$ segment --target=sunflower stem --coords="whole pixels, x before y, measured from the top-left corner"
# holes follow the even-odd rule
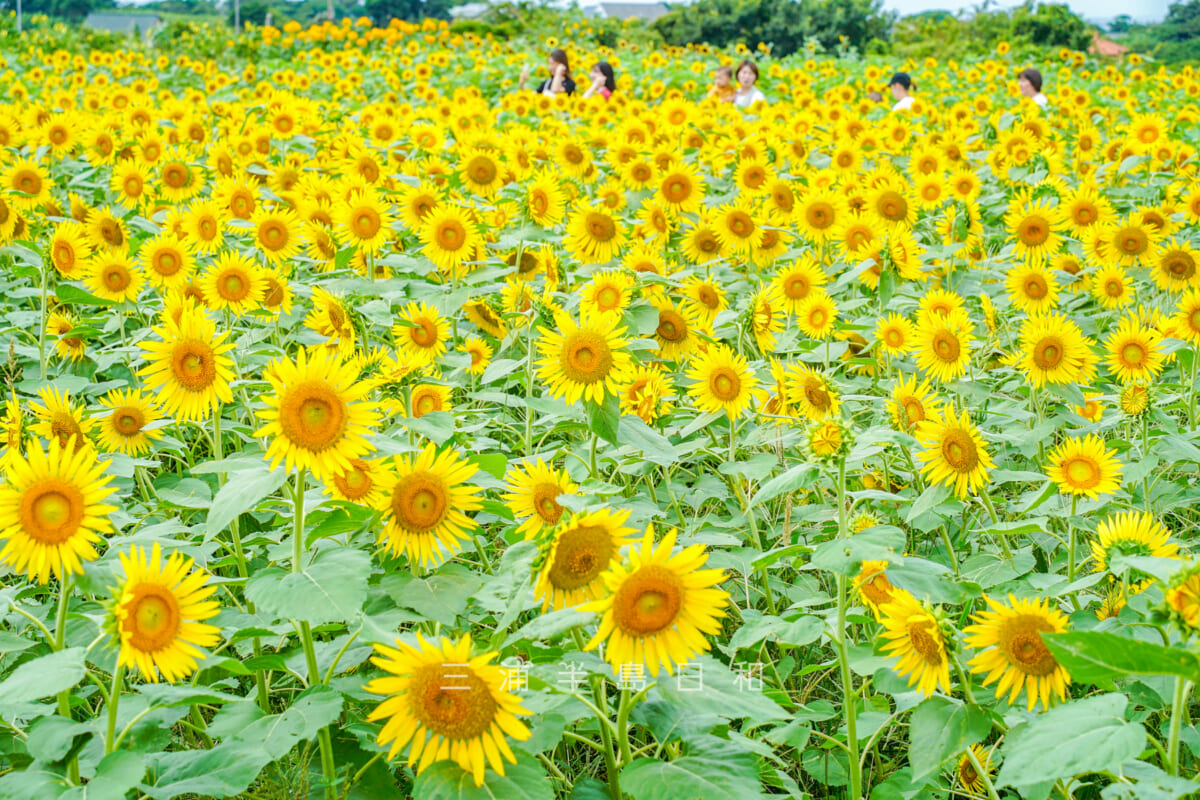
[[[622,688],[617,720],[617,743],[619,747],[621,765],[626,766],[633,761],[628,733],[628,720],[633,704],[629,690]]]
[[[62,650],[65,644],[66,620],[71,590],[71,574],[64,570],[61,578],[59,603],[56,616],[55,635],[52,647],[55,652]],[[58,693],[57,700],[58,710],[63,719],[72,720],[70,702],[70,688]],[[80,779],[77,756],[73,756],[68,765],[68,778],[73,785],[79,785]]]
[[[986,489],[979,492],[979,496],[983,504],[989,513],[993,525],[999,525],[999,518],[989,494]],[[1003,534],[998,532],[997,537],[1006,558],[1010,565],[1013,563],[1013,555]]]
[[[955,577],[959,577],[960,571],[955,549],[947,531],[946,525],[941,525],[939,529],[940,534],[948,555]]]
[[[848,603],[847,580],[846,575],[837,575],[838,602],[835,640],[839,654],[839,666],[843,692],[844,713],[847,730],[847,743],[850,790],[850,800],[859,800],[862,796],[862,773],[857,732],[856,708],[857,696],[848,662],[846,615]],[[839,460],[837,487],[838,524],[838,537],[843,540],[849,536],[846,502],[846,477],[845,458]]]
[[[38,340],[40,371],[40,380],[45,381],[47,377],[47,360],[45,346],[45,336],[47,309],[47,300],[49,265],[43,261],[41,273],[40,320]]]
[[[1197,369],[1200,364],[1200,348],[1194,348],[1192,352],[1192,360],[1190,374],[1190,379],[1186,388],[1186,393],[1188,397],[1188,411],[1189,429],[1194,432],[1197,426],[1196,407],[1196,392],[1195,387],[1197,376]]]
[[[610,718],[604,684],[605,680],[602,676],[594,675],[588,678],[595,701],[595,708],[601,740],[601,751],[604,756],[606,776],[612,800],[623,800],[616,757],[614,753],[611,728],[613,724]],[[572,629],[573,639],[580,652],[584,652],[586,647],[579,629]]]
[[[297,471],[293,492],[294,509],[293,552],[292,574],[302,573],[302,561],[304,550],[305,507],[304,509],[305,471],[302,467]],[[333,756],[331,737],[327,726],[318,731],[319,745],[324,783],[324,795],[327,800],[337,800],[337,792],[336,788],[337,772]],[[311,628],[308,622],[301,620],[298,625],[302,645],[305,656],[309,686],[322,683],[313,640]]]
[[[118,707],[125,674],[125,665],[119,661],[112,676],[112,681],[107,702],[107,731],[105,741],[105,755],[114,752],[116,743],[116,728]]]
[[[1076,513],[1078,495],[1071,494],[1070,515],[1068,519],[1068,531],[1069,535],[1068,554],[1068,579],[1069,583],[1073,583],[1075,579],[1076,567],[1076,555],[1077,539],[1074,521]]]
[[[966,755],[977,775],[983,784],[988,796],[992,800],[1001,800],[994,787],[986,770],[980,762],[971,747],[966,747]]]
[[[1179,775],[1179,751],[1181,724],[1185,709],[1186,699],[1191,683],[1182,677],[1177,677],[1174,690],[1167,747],[1167,772],[1174,777]]]

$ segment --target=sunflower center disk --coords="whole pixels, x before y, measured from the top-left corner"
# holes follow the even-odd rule
[[[415,670],[408,692],[413,713],[424,726],[435,733],[453,740],[475,739],[487,733],[495,720],[497,706],[489,688],[468,665],[455,663],[427,664]]]
[[[126,406],[118,409],[113,413],[112,418],[113,425],[117,432],[124,436],[132,436],[140,433],[144,424],[144,418],[140,410],[135,408]]]
[[[562,535],[556,545],[553,562],[548,575],[550,583],[557,589],[568,591],[586,586],[608,567],[613,555],[613,542],[608,530],[599,526],[581,526],[567,531]]]
[[[171,363],[173,376],[180,385],[191,391],[199,391],[207,388],[214,382],[216,375],[214,357],[211,347],[202,341],[194,340],[186,340],[179,343],[174,350]]]
[[[393,491],[391,505],[394,517],[407,531],[418,533],[426,533],[436,528],[446,516],[449,504],[448,491],[443,481],[437,476],[429,472],[415,472],[400,480]]]
[[[127,614],[122,624],[123,629],[130,637],[130,642],[137,650],[145,652],[156,652],[171,644],[176,638],[180,625],[181,617],[177,601],[171,592],[165,587],[149,584],[140,584],[135,588],[133,596],[127,606]]]
[[[1072,460],[1067,463],[1064,471],[1067,478],[1074,486],[1082,488],[1091,488],[1098,484],[1101,478],[1099,467],[1092,460],[1078,458]]]
[[[741,382],[737,374],[728,368],[721,368],[715,372],[710,381],[710,385],[712,392],[717,399],[723,402],[730,402],[737,398],[740,392],[740,386]]]
[[[1062,344],[1057,338],[1048,338],[1039,342],[1034,351],[1034,362],[1040,369],[1052,369],[1058,366],[1063,360],[1063,349]]]
[[[618,627],[628,635],[637,637],[655,634],[667,628],[676,620],[682,604],[683,587],[677,576],[663,566],[653,564],[641,568],[631,575],[618,591],[613,603],[614,618]]]
[[[937,356],[942,360],[952,362],[958,360],[960,353],[960,345],[956,337],[949,333],[944,331],[939,331],[935,337],[933,343],[933,349]]]
[[[925,420],[925,415],[923,406],[916,398],[908,398],[902,403],[905,415],[910,425]]]
[[[1141,346],[1135,343],[1129,343],[1124,346],[1121,352],[1123,361],[1128,365],[1135,367],[1141,365],[1145,358],[1145,351]]]
[[[332,388],[322,382],[310,381],[298,385],[287,392],[280,404],[279,420],[284,433],[291,442],[310,451],[319,452],[336,445],[343,437],[347,422],[345,404]]]
[[[83,497],[77,488],[56,479],[51,479],[29,489],[22,499],[20,517],[22,526],[28,535],[42,545],[57,545],[67,540],[75,534],[83,517],[84,507]]]
[[[928,629],[932,624],[927,620],[921,620],[907,625],[909,639],[914,649],[927,664],[940,665],[944,659],[936,637],[932,635]]]
[[[599,333],[583,330],[570,334],[564,342],[560,362],[560,367],[567,378],[578,383],[589,384],[606,379],[613,364],[612,353],[607,343]]]
[[[957,472],[968,472],[974,469],[978,462],[977,454],[975,445],[969,434],[961,430],[951,430],[946,433],[942,443],[942,453],[944,460]]]
[[[556,523],[561,516],[563,511],[562,507],[555,498],[561,493],[558,484],[539,484],[533,491],[533,505],[538,515],[547,523]]]

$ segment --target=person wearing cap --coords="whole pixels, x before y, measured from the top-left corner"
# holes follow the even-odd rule
[[[910,92],[914,87],[910,76],[904,72],[896,72],[892,77],[889,84],[892,93],[896,101],[892,108],[893,111],[905,110],[910,108],[915,100],[911,95]]]
[[[1028,68],[1019,73],[1018,82],[1020,91],[1023,96],[1032,99],[1040,108],[1045,108],[1048,103],[1048,99],[1042,91],[1043,79],[1039,70],[1032,68]]]

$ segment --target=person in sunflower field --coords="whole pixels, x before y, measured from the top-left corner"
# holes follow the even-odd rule
[[[1018,84],[1020,92],[1023,97],[1029,98],[1041,108],[1045,109],[1049,100],[1042,91],[1043,79],[1039,70],[1032,68],[1028,68],[1019,73]]]
[[[570,74],[569,60],[566,52],[560,48],[555,48],[548,56],[548,66],[552,77],[542,81],[536,91],[540,94],[551,96],[559,93],[574,94],[576,85]],[[519,75],[519,89],[525,89],[530,75],[530,71],[527,65]]]
[[[731,66],[718,66],[714,74],[714,82],[706,95],[706,99],[715,99],[721,102],[733,102],[737,90],[733,85],[733,71]]]
[[[915,85],[909,75],[904,72],[896,72],[892,77],[889,83],[889,87],[896,102],[892,107],[893,111],[906,110],[911,107],[914,101],[910,91],[915,90]]]
[[[740,107],[747,108],[758,102],[767,102],[764,94],[755,86],[759,76],[759,70],[754,60],[746,59],[739,66],[736,73],[738,87],[733,99],[734,104]]]
[[[594,65],[589,74],[591,84],[584,92],[583,97],[601,96],[606,100],[610,99],[616,88],[615,73],[609,62],[601,61]]]

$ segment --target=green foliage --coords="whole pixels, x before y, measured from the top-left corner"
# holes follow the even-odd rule
[[[955,16],[942,12],[932,12],[905,17],[894,28],[892,40],[895,54],[912,58],[958,58],[993,53],[1000,42],[1007,42],[1015,48],[1066,48],[1085,51],[1091,40],[1090,28],[1086,22],[1065,5],[1043,3],[1035,5],[1031,0],[1018,8],[990,10],[982,6]]]
[[[445,20],[450,18],[449,11],[454,4],[451,0],[366,0],[363,10],[376,26],[385,27],[392,18],[413,22],[418,22],[426,18],[440,19]]]
[[[843,43],[862,49],[871,41],[886,39],[892,17],[882,11],[882,0],[864,0],[800,2],[796,0],[702,0],[675,10],[654,22],[653,26],[670,45],[704,43],[720,48],[740,44],[752,50],[760,43],[770,44],[772,54],[781,57],[800,51],[811,38],[829,50]]]
[[[43,15],[73,23],[80,23],[94,10],[113,7],[111,0],[23,0],[21,5],[23,14],[27,17],[34,15]],[[0,11],[8,12],[16,10],[16,0],[0,0]]]

